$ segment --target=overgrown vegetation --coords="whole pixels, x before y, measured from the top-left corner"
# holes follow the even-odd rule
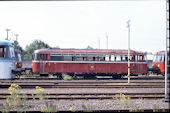
[[[5,102],[3,104],[1,112],[5,113],[10,111],[12,108],[17,108],[15,107],[20,108],[22,108],[22,110],[25,110],[27,107],[26,103],[27,99],[27,95],[25,94],[21,94],[19,93],[19,89],[21,89],[21,87],[19,85],[15,84],[11,84],[11,85],[8,89],[9,92],[11,96],[7,98]]]
[[[87,105],[83,104],[82,106],[83,112],[92,112],[94,109],[94,107],[90,105]]]
[[[120,104],[124,107],[129,107],[131,98],[130,97],[125,95],[121,93],[120,94],[116,94],[113,98],[113,100],[116,100],[114,101],[115,103],[120,102]]]
[[[40,101],[43,101],[44,100],[46,95],[45,92],[44,88],[42,88],[38,86],[36,86],[36,95],[35,93],[36,97],[38,97]]]
[[[64,73],[62,73],[62,76],[63,80],[72,80],[73,79],[72,76],[68,75]]]
[[[50,113],[54,113],[58,111],[58,110],[57,106],[52,103],[48,102],[45,102],[45,106],[41,107],[41,112]]]
[[[21,94],[19,90],[22,88],[19,85],[15,84],[10,84],[12,85],[8,88],[9,94],[10,92],[10,97],[8,97],[5,101],[1,107],[0,105],[0,111],[3,113],[7,113],[14,109],[17,109],[19,113],[20,112],[26,112],[26,109],[28,109],[27,101],[28,97],[26,94]],[[37,86],[36,87],[36,92],[33,94],[32,95],[34,101],[38,96],[39,101],[44,103],[44,106],[40,107],[41,112],[44,112],[53,113],[58,111],[58,106],[53,103],[53,101],[49,101],[44,97],[48,96],[45,94],[45,89],[41,87]],[[125,108],[129,108],[129,112],[144,112],[144,109],[139,107],[135,105],[134,107],[134,105],[130,107],[130,106],[132,102],[130,104],[131,98],[121,93],[120,94],[116,94],[113,98],[113,102],[118,104]],[[82,104],[82,111],[86,112],[90,112],[94,111],[95,107],[94,106]],[[160,106],[157,105],[153,105],[153,112],[165,112],[165,105],[163,109],[160,109]],[[73,112],[77,111],[75,109],[74,110],[72,105],[69,109],[69,111]],[[140,101],[144,100],[141,97]]]

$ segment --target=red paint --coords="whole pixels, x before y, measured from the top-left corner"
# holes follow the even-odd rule
[[[153,63],[152,62],[153,68],[157,68],[161,70],[160,71],[161,73],[165,73],[165,62],[154,62]]]
[[[46,61],[42,61],[42,59],[35,61],[32,62],[32,68],[34,73],[75,73],[73,72],[82,73],[128,73],[128,66],[127,62],[110,62],[108,63],[107,61],[103,62],[99,61],[50,61],[50,54],[53,53],[60,53],[58,54],[67,53],[75,54],[80,53],[90,53],[105,54],[109,54],[116,55],[114,54],[121,55],[127,55],[129,51],[125,50],[96,50],[70,49],[39,49],[41,50],[37,50],[33,53],[43,54],[47,54],[48,56],[47,60]],[[147,73],[147,66],[146,62],[142,61],[139,62],[135,57],[135,56],[139,55],[143,55],[144,57],[144,52],[136,51],[131,50],[130,52],[133,57],[133,62],[131,62],[130,68],[130,72],[136,74],[140,74]],[[110,56],[109,59],[111,59]],[[142,58],[143,60],[143,57]]]
[[[52,73],[71,73],[75,72],[92,73],[127,73],[128,67],[127,63],[74,63],[56,62],[42,62],[41,65],[46,67],[41,67],[40,69],[40,63],[38,62],[33,62],[32,64],[33,68],[33,72],[38,72],[47,73],[51,72]],[[147,65],[146,63],[140,64],[135,63],[131,63],[130,68],[131,73],[147,73]],[[41,72],[40,70],[41,68]]]
[[[17,62],[16,67],[17,68],[22,68],[22,62]]]

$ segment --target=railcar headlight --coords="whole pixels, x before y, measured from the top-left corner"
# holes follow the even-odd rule
[[[16,68],[21,68],[22,67],[22,63],[21,62],[17,62],[16,64]]]

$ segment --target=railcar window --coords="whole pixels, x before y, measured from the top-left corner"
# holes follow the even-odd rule
[[[44,54],[44,60],[47,60],[48,54]]]
[[[64,61],[72,61],[72,56],[64,56]]]
[[[95,54],[87,54],[87,56],[91,57],[95,57],[99,55]]]
[[[122,56],[122,61],[128,61],[128,56],[126,55],[124,56]]]
[[[76,56],[76,61],[83,61],[83,57],[79,56]]]
[[[9,47],[10,51],[11,58],[15,58],[14,48],[13,47]]]
[[[40,60],[47,60],[47,58],[48,54],[40,54]]]
[[[52,53],[51,56],[62,56],[62,54],[56,53]]]
[[[153,61],[156,62],[157,62],[157,55],[154,55]]]
[[[162,59],[162,56],[160,56],[159,60],[161,63]]]
[[[141,62],[142,60],[142,56],[140,55],[138,55],[138,61]]]
[[[21,56],[21,54],[18,54],[18,61],[22,61]]]
[[[118,56],[116,56],[116,61],[121,61],[121,56],[116,55]]]
[[[109,61],[109,55],[106,55],[105,57],[105,61]]]
[[[87,57],[83,57],[83,61],[86,61],[87,59]]]
[[[34,55],[34,60],[38,60],[38,54],[36,52]]]
[[[160,62],[160,55],[156,55],[155,62]]]
[[[6,48],[2,47],[0,47],[0,58],[6,57],[5,56],[5,54]]]
[[[163,56],[163,62],[165,62],[165,56]]]
[[[164,56],[162,54],[162,62],[164,62]]]
[[[105,61],[109,61],[109,55],[106,55],[105,57]]]
[[[137,62],[138,60],[138,56],[136,54],[135,59]]]
[[[130,55],[130,61],[133,61],[133,55]],[[127,60],[128,60],[128,59],[127,58]]]
[[[93,57],[87,57],[88,62],[89,61],[93,61]]]
[[[52,56],[51,54],[50,59],[51,57],[51,61],[62,61],[62,56]]]
[[[101,61],[105,61],[105,57],[99,57],[100,62]]]
[[[81,54],[76,54],[76,58],[78,56],[81,56]]]
[[[144,62],[148,60],[147,59],[145,55],[143,59]]]
[[[44,59],[43,58],[43,55],[42,54],[38,55],[40,56],[40,60]]]
[[[135,56],[136,55],[133,55],[132,60],[132,61],[136,61]]]
[[[21,56],[21,54],[17,51],[15,51],[15,56],[17,61],[22,61]]]
[[[115,61],[114,55],[111,55],[111,61]]]
[[[128,57],[129,56],[125,55],[123,60],[126,61],[128,61]]]
[[[160,57],[161,56],[157,55],[157,59],[156,59],[158,63],[160,61]]]
[[[81,54],[81,56],[86,56],[86,54]]]
[[[64,53],[63,56],[70,56],[69,53]]]
[[[14,50],[12,46],[11,48],[7,46],[0,46],[0,58],[14,58],[15,56]]]
[[[159,62],[164,62],[165,60],[165,59],[164,55],[157,55],[156,61]]]

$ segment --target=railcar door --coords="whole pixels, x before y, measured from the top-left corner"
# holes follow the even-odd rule
[[[142,73],[143,71],[143,62],[144,56],[142,55],[138,55],[137,58],[137,72],[135,73]]]
[[[47,57],[48,59],[48,54],[40,54],[40,74],[48,74],[49,67],[48,64]]]
[[[134,74],[135,72],[135,55],[131,55],[130,58],[130,63],[131,61],[130,68],[130,72]]]

